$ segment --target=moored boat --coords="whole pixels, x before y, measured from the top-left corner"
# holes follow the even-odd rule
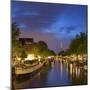
[[[28,66],[20,67],[15,67],[15,74],[18,75],[23,75],[33,73],[33,72],[38,70],[39,69],[43,66],[43,63],[41,63],[39,64],[31,67],[31,66],[26,67]]]

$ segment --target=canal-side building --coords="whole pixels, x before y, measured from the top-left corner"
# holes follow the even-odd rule
[[[27,56],[24,60],[24,62],[27,61],[33,61],[31,60],[35,61],[36,59],[35,55],[34,55],[33,51],[34,45],[37,43],[35,43],[33,38],[19,38],[19,41],[23,47],[26,51],[27,52]]]
[[[23,48],[26,48],[24,49],[28,52],[26,53],[31,53],[33,45],[34,45],[34,39],[32,38],[19,38],[19,42],[22,44]]]

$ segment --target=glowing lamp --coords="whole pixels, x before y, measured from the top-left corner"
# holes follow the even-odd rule
[[[25,60],[34,60],[34,54],[28,54],[26,59],[25,57]]]

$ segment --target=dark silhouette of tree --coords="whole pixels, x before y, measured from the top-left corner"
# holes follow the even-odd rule
[[[48,49],[48,45],[43,41],[40,41],[36,43],[33,45],[32,54],[33,52],[36,56],[39,55],[43,57],[51,55],[55,55],[54,51]]]
[[[64,56],[65,55],[65,51],[61,51],[57,54],[60,55]]]
[[[82,55],[83,58],[83,54],[86,54],[87,52],[87,34],[83,32],[82,32],[78,35],[76,35],[76,36],[72,41],[70,45],[68,50],[67,51],[66,50],[67,54],[71,55],[70,54]]]
[[[23,54],[25,54],[26,53],[24,49],[18,39],[20,34],[20,29],[16,23],[12,23],[12,55],[15,57],[19,57],[24,58],[24,56],[26,57],[27,56]]]
[[[88,52],[87,51],[87,37],[85,33],[81,32],[80,35],[76,35],[76,38],[72,40],[72,41],[69,48],[70,48],[71,53],[79,54],[84,53]]]
[[[43,41],[39,41],[38,44],[42,46],[42,48],[48,48],[47,44]]]

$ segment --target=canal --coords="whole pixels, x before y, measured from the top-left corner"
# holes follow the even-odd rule
[[[65,62],[55,61],[53,62],[52,62],[40,69],[40,71],[35,74],[31,79],[31,77],[27,77],[23,78],[20,80],[14,80],[14,87],[20,89],[34,88],[49,87],[64,86],[79,85],[83,85],[87,84],[87,73],[82,66],[78,66],[74,64],[70,64]]]

